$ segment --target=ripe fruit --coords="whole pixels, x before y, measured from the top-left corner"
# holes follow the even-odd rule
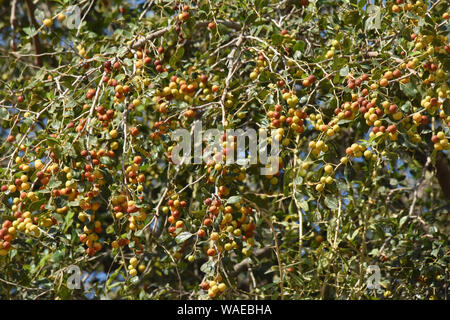
[[[210,286],[209,287],[209,283],[205,281],[206,282],[201,282],[203,283],[199,286],[204,290],[208,290]]]
[[[389,112],[393,114],[397,112],[397,109],[398,111],[397,105],[393,104],[394,105],[390,105],[389,108]]]
[[[330,165],[326,165],[324,168],[325,173],[330,174],[333,172],[333,167]]]
[[[220,292],[224,292],[226,290],[226,286],[225,283],[220,283],[218,286],[218,288]]]
[[[63,22],[66,18],[65,14],[63,13],[59,13],[61,14],[58,14],[57,18],[59,22]]]
[[[213,232],[210,237],[211,240],[216,241],[219,239],[219,234],[217,232]]]
[[[50,27],[54,24],[53,23],[52,19],[48,18],[44,19],[43,22],[44,26],[49,28]]]
[[[140,164],[141,164],[143,160],[141,156],[135,156],[133,160],[134,163],[139,165]]]
[[[286,294],[296,275],[316,266],[296,267],[297,217],[299,206],[309,208],[308,226],[318,225],[324,237],[331,212],[322,214],[323,205],[330,207],[329,199],[342,198],[343,217],[360,208],[371,216],[389,216],[389,203],[377,202],[377,190],[410,166],[414,174],[419,164],[411,162],[391,169],[397,158],[420,148],[428,152],[431,146],[440,151],[448,147],[450,117],[447,104],[449,95],[445,55],[450,49],[440,15],[446,10],[441,5],[422,12],[424,1],[391,1],[379,6],[385,23],[392,18],[398,30],[385,26],[367,40],[356,30],[340,30],[331,26],[324,36],[321,21],[310,20],[320,28],[311,28],[306,34],[297,23],[328,1],[317,2],[306,10],[307,0],[289,1],[281,10],[295,13],[290,21],[281,21],[279,31],[251,33],[236,44],[239,27],[244,33],[270,19],[271,8],[260,8],[261,17],[247,25],[229,9],[213,12],[209,1],[192,4],[191,10],[178,0],[166,6],[151,6],[154,16],[144,26],[147,31],[122,23],[123,32],[116,32],[103,43],[92,43],[90,27],[66,34],[69,42],[80,42],[77,55],[41,56],[46,66],[57,64],[60,68],[45,68],[41,83],[32,78],[34,69],[29,69],[8,88],[0,112],[7,119],[2,121],[5,152],[12,152],[11,159],[6,153],[1,179],[1,199],[6,208],[0,219],[12,219],[0,229],[0,256],[13,247],[14,256],[4,261],[23,260],[38,242],[30,238],[36,228],[47,229],[41,243],[53,250],[51,235],[64,236],[74,243],[61,244],[72,258],[98,254],[103,245],[110,246],[99,257],[123,259],[129,278],[149,269],[141,288],[153,297],[156,289],[162,297],[177,296],[173,290],[161,292],[167,281],[160,273],[173,262],[180,263],[181,280],[193,275],[185,263],[208,260],[218,266],[205,276],[197,269],[203,293],[188,278],[184,297],[234,298],[240,291],[232,290],[227,297],[220,297],[227,289],[218,272],[225,276],[227,269],[274,242],[262,214],[267,212],[283,244],[280,258],[285,270],[292,272],[281,285],[286,285]],[[240,163],[229,164],[226,150],[262,158],[237,147],[238,142],[226,136],[219,142],[225,151],[213,150],[215,157],[206,163],[175,165],[176,142],[172,138],[176,130],[192,128],[199,120],[221,129],[256,128],[275,133],[267,139],[269,151],[275,151],[274,142],[279,142],[279,168],[260,178],[258,165],[243,168]],[[305,259],[320,263],[315,251],[321,241],[326,252],[334,246],[305,230]],[[259,290],[261,276],[257,274],[254,292],[261,300],[279,289]],[[357,207],[347,201],[350,194],[339,192],[342,187],[348,191],[353,189],[364,202]],[[337,238],[352,233],[358,225],[337,225]],[[111,13],[117,13],[120,1],[103,0],[98,9],[103,12],[108,2]],[[213,140],[205,138],[195,145],[204,153]],[[177,288],[175,269],[164,273]],[[392,202],[412,195],[402,192],[392,194]],[[276,254],[265,258],[267,265],[277,265]],[[433,186],[432,199],[441,200],[442,194]],[[435,35],[420,19],[434,22]],[[383,239],[376,237],[369,241],[379,248]],[[128,18],[143,17],[134,7]],[[2,81],[18,73],[6,70]],[[51,28],[43,31],[42,39],[50,36]],[[353,237],[353,244],[358,247],[361,237]],[[20,234],[17,242],[8,231]],[[85,259],[86,264],[96,263],[97,259]],[[147,230],[156,237],[149,242]],[[20,251],[25,242],[31,250]],[[427,288],[418,288],[418,294],[426,293]],[[367,8],[354,8],[364,15]],[[137,294],[132,282],[127,287]],[[67,230],[67,219],[74,220]],[[398,210],[399,219],[405,210]],[[429,120],[434,125],[423,126]],[[415,214],[422,210],[416,205]]]
[[[92,99],[95,96],[96,90],[95,88],[91,88],[91,90],[90,88],[86,94],[86,98],[88,99]]]
[[[188,20],[190,16],[189,13],[190,12],[186,12],[186,11],[182,13],[178,16],[179,20],[183,21]]]
[[[206,234],[205,230],[202,229],[197,232],[197,236],[200,238],[204,238],[206,235]]]
[[[130,128],[130,132],[132,136],[136,136],[140,133],[139,132],[138,128]]]
[[[398,78],[401,77],[402,74],[400,70],[396,69],[393,71],[393,74],[394,78]]]
[[[380,86],[385,87],[388,85],[388,80],[386,78],[382,78],[380,81]]]
[[[435,135],[433,135],[431,139],[432,142],[436,144],[437,143],[439,143],[440,139]]]
[[[335,53],[334,50],[328,50],[325,56],[326,59],[329,59],[333,57]]]
[[[388,130],[389,133],[395,134],[397,131],[397,129],[395,125],[389,125],[387,130]]]
[[[323,236],[321,235],[316,235],[315,237],[315,241],[320,244],[322,241],[323,243]]]
[[[178,229],[179,228],[183,228],[184,226],[183,220],[182,222],[181,220],[176,222],[176,226],[174,226]]]
[[[137,275],[137,270],[136,269],[132,269],[128,272],[131,274],[129,275],[133,277]]]
[[[210,218],[206,218],[203,223],[204,223],[204,225],[209,227],[210,226],[212,225],[212,220]]]
[[[129,262],[131,266],[132,265],[133,267],[137,266],[138,262],[138,261],[136,257],[132,257],[134,258],[131,258]]]
[[[109,133],[111,137],[111,138],[116,139],[118,136],[118,131],[114,129],[109,132]]]

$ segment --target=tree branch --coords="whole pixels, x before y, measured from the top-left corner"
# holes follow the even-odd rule
[[[33,43],[35,51],[36,56],[35,57],[35,64],[40,67],[42,66],[42,56],[40,55],[42,50],[40,40],[37,34],[33,36]],[[26,0],[27,4],[28,13],[30,21],[30,24],[36,28],[38,27],[37,24],[36,20],[34,15],[35,7],[32,1],[30,0]]]

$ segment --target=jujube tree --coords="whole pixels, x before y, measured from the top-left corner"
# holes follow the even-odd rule
[[[0,296],[4,298],[95,298],[174,299],[178,298],[367,299],[445,299],[448,276],[448,218],[450,195],[450,168],[448,163],[450,111],[448,74],[450,57],[448,1],[329,1],[139,1],[26,1],[3,2],[1,9],[0,172],[0,266]],[[269,149],[279,144],[278,169],[261,176],[262,161],[246,166],[225,161],[237,152],[237,138],[225,133],[228,128],[274,133],[266,138]],[[177,143],[172,134],[179,129],[192,130],[201,120],[203,131],[215,128],[224,132],[209,161],[174,163],[173,154]],[[84,271],[80,289],[73,289],[67,282],[72,264]],[[380,283],[369,285],[372,266],[380,267]],[[198,146],[204,151],[214,142],[204,137]]]

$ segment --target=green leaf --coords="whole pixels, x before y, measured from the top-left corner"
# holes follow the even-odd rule
[[[64,232],[66,232],[72,224],[73,222],[73,217],[75,213],[73,210],[70,210],[66,215],[64,221],[63,233]]]
[[[184,47],[179,47],[176,52],[170,57],[169,62],[169,63],[172,68],[176,68],[176,65],[179,60],[183,57],[184,53]]]
[[[356,25],[358,22],[360,17],[359,15],[359,11],[357,10],[352,10],[348,12],[344,15],[344,20],[345,24],[350,25]]]
[[[359,9],[363,9],[366,4],[367,4],[367,0],[360,0],[358,3],[358,5]]]
[[[241,196],[233,196],[229,198],[228,199],[226,203],[227,204],[234,204],[240,202],[241,202],[242,198]]]
[[[303,52],[306,46],[306,43],[304,41],[300,40],[298,40],[293,47],[294,52],[297,51]]]
[[[21,133],[25,133],[33,124],[33,119],[29,118],[25,118],[27,119],[24,119],[20,127],[20,131]]]
[[[350,51],[352,44],[352,43],[349,37],[345,37],[347,38],[344,38],[343,43],[343,47],[345,51],[345,53],[351,52]]]
[[[40,207],[40,206],[46,202],[46,200],[45,199],[41,199],[36,201],[35,201],[31,203],[28,209],[31,212],[37,211]]]
[[[333,210],[338,209],[338,203],[337,199],[336,199],[332,196],[327,196],[324,198],[324,202],[327,207]]]
[[[193,236],[193,234],[189,232],[185,231],[183,232],[181,232],[175,239],[177,243],[178,244],[179,244],[184,242]]]
[[[56,176],[54,176],[50,178],[48,185],[48,187],[52,189],[60,187],[62,185],[62,181],[58,180]]]
[[[255,22],[258,17],[258,15],[254,12],[252,12],[246,17],[245,22],[248,26],[249,25]]]
[[[114,229],[114,224],[113,226],[112,224],[108,226],[106,230],[106,233],[108,234],[112,234],[116,231]]]
[[[107,166],[111,166],[113,163],[112,159],[108,156],[103,156],[105,157],[101,157],[100,160],[101,163],[106,165]]]
[[[268,0],[256,0],[255,3],[256,8],[259,10],[266,6],[267,6],[268,2]]]
[[[208,276],[210,276],[214,275],[215,269],[215,264],[214,260],[211,259],[206,262],[200,267],[200,270]]]
[[[411,107],[411,103],[412,102],[408,101],[407,102],[403,104],[400,108],[403,112],[408,113],[410,112]]]
[[[309,206],[307,201],[303,200],[301,201],[299,201],[298,204],[302,210],[303,209],[305,212],[309,212]]]
[[[400,82],[400,87],[401,89],[405,94],[407,96],[410,98],[415,98],[418,93],[418,91],[412,81],[406,84],[401,84]]]
[[[30,39],[38,33],[38,29],[37,31],[34,27],[26,27],[22,29],[28,36],[28,39]]]
[[[293,184],[300,185],[303,183],[303,177],[301,176],[299,176],[295,178],[293,182],[295,183]]]
[[[35,273],[37,271],[46,264],[47,260],[51,258],[51,255],[49,254],[47,254],[43,256],[40,260],[38,264],[33,273]]]
[[[117,277],[119,273],[122,268],[120,267],[119,267],[109,276],[106,282],[107,291],[114,287],[120,284],[121,284],[121,282],[117,282],[111,285],[111,284]]]
[[[278,45],[282,43],[284,37],[281,35],[277,33],[276,33],[272,35],[272,41],[273,45],[277,46]]]
[[[56,145],[60,143],[57,139],[51,137],[47,137],[47,145],[51,147]]]
[[[0,109],[0,119],[4,120],[8,120],[9,118],[9,113],[7,109],[3,107],[1,108]]]
[[[134,277],[130,279],[132,280],[130,280],[132,284],[136,284],[139,283],[139,277],[137,276]]]
[[[399,230],[407,220],[408,218],[408,216],[405,216],[401,218],[399,222]]]
[[[344,77],[348,75],[349,71],[349,69],[348,65],[346,66],[340,70],[340,73],[339,71],[340,76]]]
[[[52,256],[52,261],[57,262],[55,263],[62,261],[65,256],[65,249],[63,249],[56,251]]]
[[[445,99],[443,103],[442,107],[443,105],[443,109],[445,113],[445,114],[449,115],[450,113],[450,99],[446,99],[446,101]]]

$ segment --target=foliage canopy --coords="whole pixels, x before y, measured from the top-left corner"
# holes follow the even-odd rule
[[[450,58],[448,1],[285,0],[205,1],[146,1],[90,0],[0,1],[0,126],[0,245],[0,297],[11,299],[76,299],[105,297],[127,299],[227,298],[318,299],[445,299],[448,276],[448,218],[450,195],[450,168],[448,163],[450,111],[449,70]],[[278,129],[273,139],[280,140],[280,170],[268,176],[260,175],[261,164],[246,167],[214,163],[173,165],[171,132],[179,128],[190,128],[201,119],[204,129]],[[76,265],[90,278],[78,289],[69,288],[69,266]],[[378,265],[381,275],[378,290],[368,288],[369,270]],[[233,149],[234,141],[225,136],[223,146]]]

